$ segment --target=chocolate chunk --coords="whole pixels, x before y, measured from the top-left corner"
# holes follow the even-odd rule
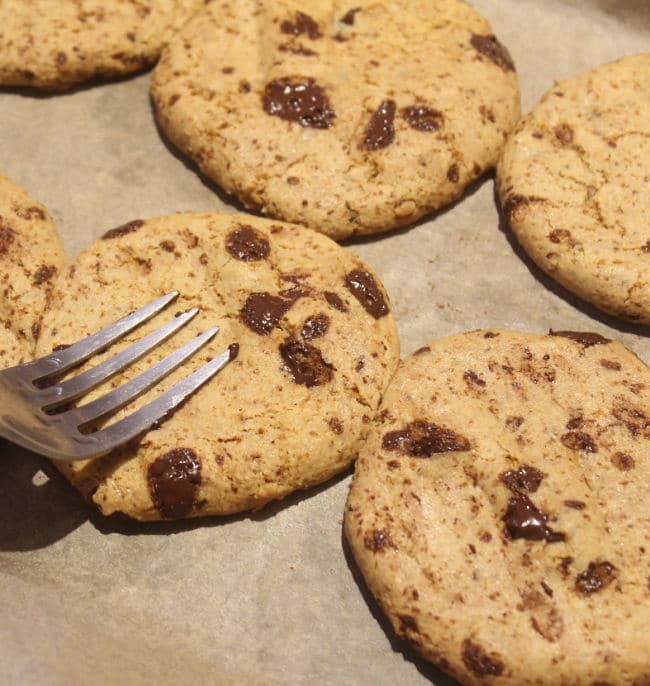
[[[537,491],[544,477],[544,473],[533,466],[522,464],[517,471],[509,471],[503,472],[500,476],[501,481],[514,493],[522,491],[535,492]]]
[[[388,306],[381,291],[376,281],[372,275],[366,271],[359,270],[355,270],[346,275],[345,280],[345,285],[368,313],[376,319],[378,319],[388,314]]]
[[[622,471],[629,471],[635,467],[635,462],[632,456],[628,454],[621,452],[616,452],[611,458],[611,463],[618,469]]]
[[[592,437],[587,433],[579,431],[571,431],[562,435],[560,440],[564,446],[570,449],[587,453],[594,453],[598,452],[597,446]]]
[[[377,109],[371,116],[365,129],[363,144],[367,150],[372,151],[386,147],[394,141],[395,134],[394,121],[396,109],[396,103],[392,100],[384,100]]]
[[[267,292],[253,293],[248,296],[240,312],[240,316],[242,320],[251,330],[260,335],[268,335],[293,304],[293,300],[288,300],[278,296],[275,296]]]
[[[236,343],[233,343],[228,346],[229,354],[229,361],[232,361],[238,357],[240,348],[239,344],[235,342]]]
[[[33,280],[35,284],[39,285],[50,280],[57,272],[57,268],[53,265],[41,265],[35,272],[33,276]]]
[[[294,21],[284,20],[281,24],[280,28],[283,33],[293,35],[305,35],[312,40],[319,39],[322,35],[318,23],[308,15],[296,10]]]
[[[240,225],[239,227],[228,234],[226,238],[226,249],[232,256],[239,260],[247,262],[259,261],[268,257],[270,250],[269,242],[264,235],[251,226],[247,225]]]
[[[401,116],[411,128],[423,132],[435,132],[441,127],[444,119],[442,112],[428,107],[415,105],[403,108],[401,111]]]
[[[315,347],[305,342],[289,337],[279,347],[280,353],[284,361],[284,367],[292,376],[295,383],[310,388],[328,383],[333,377],[335,367],[324,360],[320,351]]]
[[[528,540],[554,542],[566,540],[566,535],[560,532],[555,532],[546,524],[547,516],[538,509],[524,493],[518,492],[508,502],[507,510],[502,519],[504,521],[507,534],[513,539],[523,538]]]
[[[576,577],[575,586],[576,590],[585,595],[588,595],[602,590],[614,581],[617,575],[617,570],[612,564],[607,561],[601,561],[599,562],[590,562],[586,570],[581,573]]]
[[[488,676],[498,676],[502,674],[505,668],[502,658],[495,652],[488,653],[479,645],[468,638],[463,641],[462,650],[462,658],[463,662],[468,669],[477,676],[481,677]]]
[[[307,341],[324,336],[327,332],[329,328],[329,317],[323,313],[318,313],[310,317],[304,323],[300,333],[303,340]]]
[[[270,82],[266,85],[262,98],[263,109],[271,116],[277,116],[288,121],[297,123],[303,127],[307,128],[326,129],[332,126],[335,116],[324,90],[311,77],[284,77]]]
[[[582,501],[569,499],[564,501],[564,505],[570,508],[578,510],[582,510],[586,508],[586,503]]]
[[[0,254],[6,254],[9,250],[10,245],[14,242],[15,238],[15,232],[9,227],[0,225]],[[1,217],[0,220],[1,223]]]
[[[142,220],[134,220],[127,223],[107,231],[101,237],[103,240],[116,238],[133,232],[143,226],[145,222]]]
[[[428,458],[435,454],[457,451],[466,451],[470,449],[470,443],[465,437],[445,427],[419,420],[415,420],[407,425],[404,429],[386,433],[382,439],[382,446],[385,450],[394,451],[399,451],[412,457]]]
[[[508,51],[497,39],[494,35],[481,35],[473,34],[470,41],[473,48],[486,57],[504,71],[515,71],[515,65]]]
[[[148,468],[148,484],[151,497],[155,506],[164,518],[176,518],[185,516],[191,511],[201,480],[201,466],[194,451],[188,448],[176,448],[156,459]]]
[[[345,24],[351,26],[353,25],[355,20],[355,15],[362,9],[357,7],[349,10],[341,19],[340,21]]]
[[[342,312],[347,312],[348,308],[341,298],[336,293],[327,291],[324,292],[324,296],[329,305],[335,309]]]
[[[387,529],[368,531],[364,536],[364,546],[369,550],[375,553],[382,551],[388,548],[397,549],[391,538]]]
[[[549,335],[554,336],[559,336],[567,338],[580,344],[585,348],[597,345],[607,344],[612,341],[596,333],[586,332],[562,331],[549,330]]]

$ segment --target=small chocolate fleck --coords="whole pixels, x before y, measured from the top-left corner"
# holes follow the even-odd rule
[[[15,232],[11,228],[4,226],[0,225],[0,254],[6,254],[9,250],[10,245],[14,242],[15,238]]]
[[[600,345],[609,343],[612,341],[596,333],[588,332],[562,331],[549,330],[549,335],[554,336],[559,336],[567,338],[576,342],[582,345],[586,348],[596,345]]]
[[[386,433],[382,439],[382,448],[391,451],[398,451],[413,457],[428,458],[435,454],[458,451],[466,451],[470,449],[470,443],[465,437],[448,428],[421,420],[416,420],[406,425],[404,429]]]
[[[240,312],[240,316],[242,320],[251,330],[260,335],[268,335],[290,308],[294,300],[288,300],[278,296],[275,296],[267,292],[253,293],[248,296]]]
[[[586,507],[586,503],[582,501],[569,499],[564,501],[564,505],[570,508],[578,510],[584,510]]]
[[[599,562],[590,562],[586,570],[582,572],[576,577],[575,586],[576,590],[585,595],[588,595],[599,591],[610,585],[617,575],[617,570],[612,564],[607,561],[601,561]]]
[[[328,424],[333,433],[338,435],[342,434],[343,430],[343,425],[340,419],[336,417],[331,417],[328,422]]]
[[[238,357],[240,348],[239,343],[235,342],[236,343],[233,343],[228,346],[229,356],[229,361],[232,361]]]
[[[569,568],[573,563],[575,559],[571,556],[566,556],[561,558],[560,563],[560,569],[564,577],[568,576],[569,572]]]
[[[556,126],[554,130],[555,135],[562,145],[568,145],[573,142],[574,134],[572,127],[565,123],[563,123]]]
[[[518,492],[508,501],[508,505],[502,520],[504,521],[507,534],[513,539],[522,538],[535,541],[544,540],[550,543],[564,541],[567,536],[563,533],[554,531],[546,524],[547,516],[538,509],[532,502],[529,497],[522,492]]]
[[[362,9],[358,7],[349,10],[340,20],[343,23],[347,25],[352,26],[355,20],[355,15]]]
[[[599,451],[596,444],[591,436],[585,432],[577,431],[571,431],[562,435],[560,440],[564,446],[572,450],[588,453],[595,453]]]
[[[632,456],[626,453],[622,452],[617,452],[611,456],[611,463],[618,469],[622,471],[629,471],[635,467],[635,462]]]
[[[339,295],[333,292],[327,291],[324,292],[324,296],[329,305],[335,309],[342,312],[347,312],[348,308]]]
[[[41,220],[46,220],[46,213],[41,207],[35,206],[26,207],[19,207],[15,209],[15,213],[18,217],[29,220],[33,220],[35,218]]]
[[[544,473],[538,469],[529,465],[523,464],[515,471],[510,470],[502,473],[500,476],[501,481],[514,493],[522,491],[535,492],[537,491],[544,477]]]
[[[375,553],[381,551],[383,551],[388,548],[397,549],[391,538],[387,529],[377,529],[379,530],[368,531],[364,536],[364,546],[369,550]]]
[[[280,354],[284,361],[284,369],[290,373],[295,383],[309,388],[325,384],[332,380],[335,367],[331,364],[325,361],[319,349],[305,342],[289,337],[279,346]]]
[[[164,251],[172,253],[175,251],[175,244],[173,241],[169,240],[162,240],[159,244],[159,245]]]
[[[615,371],[620,371],[622,367],[621,368],[621,364],[615,361],[604,359],[600,359],[600,365],[605,368]]]
[[[163,517],[169,519],[183,517],[191,511],[201,480],[201,466],[195,452],[188,448],[176,448],[159,457],[149,465],[147,475],[149,490],[154,504]]]
[[[259,261],[268,257],[270,250],[270,244],[266,237],[250,225],[240,225],[238,228],[228,233],[226,240],[226,249],[232,256],[239,260],[247,262]]]
[[[56,63],[61,66],[67,63],[67,55],[63,52],[61,51],[56,53]]]
[[[335,118],[335,114],[330,105],[329,100],[322,87],[317,84],[314,78],[307,77],[286,77],[272,80],[266,85],[262,98],[263,109],[270,115],[279,117],[288,121],[297,123],[301,126],[307,128],[326,129],[331,127]]]
[[[310,16],[300,11],[296,11],[293,22],[285,19],[281,24],[280,29],[283,33],[293,35],[305,35],[312,40],[316,40],[322,36],[318,23]]]
[[[511,56],[506,48],[497,39],[495,35],[483,35],[473,34],[470,40],[472,47],[487,58],[504,71],[515,71],[515,66]]]
[[[381,291],[375,279],[369,272],[360,270],[354,270],[346,275],[345,280],[345,285],[368,313],[376,319],[378,319],[388,314],[388,306]]]
[[[441,127],[444,119],[442,112],[435,109],[419,105],[406,107],[401,110],[401,116],[411,128],[423,132],[435,132]]]
[[[463,641],[462,648],[462,660],[466,667],[474,674],[479,677],[492,676],[498,676],[503,673],[505,666],[501,656],[494,652],[488,653],[478,644],[468,638]]]
[[[508,429],[512,431],[517,431],[521,426],[524,422],[524,418],[520,416],[510,416],[505,419],[505,424]]]
[[[483,388],[486,386],[486,382],[478,376],[475,372],[471,370],[464,371],[463,377],[464,381],[469,385]]]
[[[127,223],[109,230],[103,234],[101,238],[105,240],[115,238],[134,232],[138,229],[143,226],[145,222],[142,220],[134,220]]]
[[[52,265],[41,265],[35,272],[33,276],[33,280],[35,284],[39,285],[43,283],[48,281],[56,274],[57,270],[56,266]]]
[[[306,319],[300,333],[303,340],[308,341],[324,336],[327,332],[329,328],[329,317],[323,313],[318,313]]]
[[[393,100],[387,99],[381,103],[377,109],[371,116],[365,128],[363,144],[367,150],[372,151],[387,147],[394,141],[395,134],[394,121],[396,109],[396,105]]]
[[[452,183],[458,183],[459,179],[459,172],[457,164],[452,164],[449,168],[447,172],[447,179]]]

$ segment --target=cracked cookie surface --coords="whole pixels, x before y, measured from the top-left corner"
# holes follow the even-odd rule
[[[4,0],[0,4],[0,86],[24,86],[53,90],[65,90],[93,78],[113,78],[139,71],[155,62],[163,45],[187,20],[191,15],[205,4],[205,0],[112,0],[108,2],[97,0]]]
[[[504,214],[520,244],[538,266],[567,289],[606,312],[634,322],[650,324],[650,283],[647,278],[650,255],[650,196],[647,191],[650,180],[650,52],[602,66],[555,85],[520,123],[504,149],[497,171],[498,191]]]
[[[243,0],[236,3],[216,0],[195,16],[168,46],[153,74],[152,91],[157,118],[170,140],[197,163],[202,171],[250,208],[322,231],[337,240],[356,235],[371,234],[409,224],[458,198],[468,184],[494,165],[507,135],[519,116],[519,90],[513,61],[484,18],[460,0],[429,0],[382,2]]]
[[[46,302],[52,280],[66,262],[64,251],[54,224],[43,206],[31,198],[25,190],[4,177],[0,176],[0,369],[20,364],[32,359],[35,345],[40,331],[39,319]]]
[[[465,684],[497,683],[512,686],[570,684],[577,686],[646,684],[650,681],[648,613],[650,598],[650,532],[646,504],[650,495],[650,370],[626,348],[597,334],[566,331],[547,336],[486,329],[432,342],[403,361],[386,391],[369,436],[357,460],[345,514],[344,531],[363,576],[398,635],[412,644],[423,656]]]
[[[400,348],[386,293],[374,273],[351,253],[319,233],[297,226],[243,215],[215,214],[184,214],[134,221],[106,232],[103,238],[81,253],[54,283],[52,304],[45,313],[39,343],[39,355],[64,346],[96,330],[163,293],[176,289],[182,294],[172,307],[109,351],[114,352],[179,312],[197,306],[201,312],[167,343],[87,398],[95,397],[150,366],[152,362],[213,325],[221,327],[217,337],[165,381],[115,417],[123,417],[229,346],[236,357],[168,419],[130,446],[95,460],[59,465],[64,474],[107,515],[117,511],[141,520],[171,519],[240,512],[262,507],[265,503],[322,482],[348,467],[355,456],[383,391],[397,363]]]

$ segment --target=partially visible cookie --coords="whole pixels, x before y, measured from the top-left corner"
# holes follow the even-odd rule
[[[207,0],[112,0],[108,3],[97,0],[56,1],[50,0],[3,0],[0,5],[0,86],[26,86],[54,90],[65,90],[92,78],[113,78],[141,70],[155,62],[164,44]]]
[[[614,686],[650,684],[650,521],[650,370],[621,344],[591,333],[559,332],[546,336],[493,330],[462,334],[431,343],[404,360],[388,387],[367,442],[358,457],[345,515],[345,534],[366,581],[398,635],[410,642],[423,656],[465,684]]]
[[[231,513],[258,508],[271,500],[324,481],[347,467],[353,461],[399,356],[399,344],[386,293],[374,273],[349,252],[321,234],[299,227],[240,214],[183,214],[135,221],[107,232],[103,238],[81,253],[55,283],[52,304],[45,313],[39,344],[40,355],[70,343],[173,288],[182,293],[174,308],[128,338],[138,338],[175,312],[198,306],[201,313],[173,339],[112,384],[135,375],[164,353],[215,324],[222,328],[215,339],[164,383],[137,402],[137,407],[229,345],[235,359],[169,418],[135,444],[96,460],[59,465],[65,475],[107,515],[118,511],[143,521]]]
[[[497,170],[498,191],[504,213],[518,241],[538,266],[570,291],[604,311],[634,322],[650,324],[650,283],[647,278],[650,251],[650,52],[605,65],[556,84],[521,122],[505,148]]]
[[[152,91],[158,120],[170,140],[197,163],[202,171],[250,208],[319,230],[338,240],[355,235],[373,234],[411,223],[458,198],[469,183],[495,164],[505,139],[519,116],[519,89],[513,61],[485,19],[461,0],[334,1],[284,2],[276,0],[213,1],[197,14],[169,44],[153,74]]]
[[[21,364],[32,359],[35,342],[39,334],[39,318],[44,307],[53,277],[60,271],[66,260],[62,246],[55,227],[45,208],[30,197],[25,190],[0,175],[0,368]]]

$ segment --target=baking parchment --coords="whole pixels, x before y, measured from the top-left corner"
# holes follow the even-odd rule
[[[352,472],[318,488],[296,495],[252,515],[175,523],[125,525],[101,518],[87,507],[47,461],[0,441],[0,684],[13,686],[196,685],[383,685],[454,684],[396,639],[364,587],[341,535],[342,512]],[[185,210],[240,209],[167,145],[155,126],[148,93],[149,73],[115,83],[87,86],[65,95],[45,96],[0,89],[0,172],[24,187],[50,210],[71,256],[108,229],[133,219]],[[346,244],[378,272],[390,295],[398,323],[404,356],[434,338],[481,327],[501,327],[536,332],[561,329],[594,331],[621,340],[650,363],[649,330],[620,323],[583,304],[550,281],[524,256],[498,218],[492,176],[473,186],[458,203],[413,227],[376,238]],[[486,16],[515,59],[521,84],[523,111],[527,111],[554,81],[627,55],[650,50],[650,1],[644,0],[476,0],[470,3]]]

